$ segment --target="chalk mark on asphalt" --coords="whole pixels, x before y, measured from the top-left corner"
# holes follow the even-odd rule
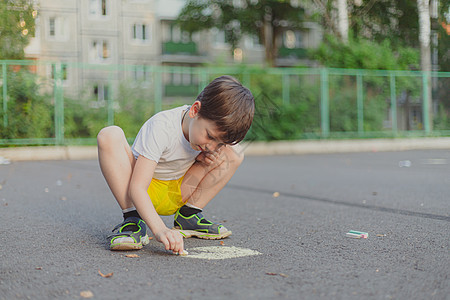
[[[429,219],[440,220],[450,222],[450,216],[439,215],[427,213],[417,212],[400,209],[390,208],[372,205],[356,203],[346,202],[347,201],[334,200],[312,196],[292,194],[283,192],[282,196],[291,198],[302,199],[321,202],[324,203],[360,208],[374,211],[385,212],[403,215],[410,216],[425,218]],[[259,188],[255,188],[243,186],[232,184],[228,184],[226,187],[228,188],[247,191],[255,192],[265,194],[273,195],[273,191],[271,191]]]
[[[189,254],[184,257],[191,258],[204,259],[213,260],[226,259],[256,255],[260,255],[261,253],[255,250],[243,248],[232,246],[231,247],[225,246],[210,246],[206,247],[200,247],[192,248],[188,249]]]

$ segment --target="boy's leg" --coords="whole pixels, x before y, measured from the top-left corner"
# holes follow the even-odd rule
[[[207,165],[201,162],[195,162],[187,172],[181,185],[181,191],[182,199],[189,204],[202,209],[209,203],[228,182],[232,177],[242,162],[244,158],[243,152],[238,152],[231,147],[225,147],[222,151],[218,164]]]
[[[115,126],[111,126],[102,129],[97,136],[98,148],[98,157],[101,170],[110,189],[122,210],[128,209],[133,206],[132,202],[128,195],[128,188],[132,173],[135,164],[135,160],[122,128]]]
[[[182,198],[190,207],[183,206],[175,215],[175,226],[181,228],[185,237],[195,236],[200,238],[209,239],[220,239],[228,236],[232,233],[221,225],[209,221],[203,218],[201,211],[217,194],[226,184],[232,177],[243,160],[244,156],[242,152],[236,152],[232,147],[227,147],[222,150],[220,159],[216,164],[208,165],[201,162],[195,162],[193,166],[188,170],[181,185],[181,192]],[[198,210],[190,208],[192,207],[200,208]]]
[[[128,188],[132,173],[135,164],[135,160],[122,128],[115,126],[111,126],[105,128],[100,131],[97,137],[98,145],[98,154],[100,167],[106,181],[116,200],[124,213],[124,221],[113,229],[113,234],[109,236],[111,250],[128,250],[139,249],[149,241],[146,231],[146,225],[140,218],[133,206],[133,204],[128,194]]]

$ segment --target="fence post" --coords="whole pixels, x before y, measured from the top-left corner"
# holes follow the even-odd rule
[[[363,85],[362,76],[361,72],[358,72],[357,77],[357,108],[358,128],[358,135],[363,135],[364,131],[364,112],[363,91]]]
[[[208,75],[205,69],[204,68],[200,68],[199,71],[199,79],[200,77],[198,88],[198,94],[200,94],[207,85],[208,83]]]
[[[156,113],[162,110],[162,71],[160,67],[156,68],[154,73],[155,79],[155,104],[154,113]]]
[[[243,85],[249,89],[250,89],[251,81],[251,76],[249,72],[245,71],[244,70],[243,77]]]
[[[3,75],[2,79],[3,79],[3,120],[3,126],[6,128],[8,125],[8,120],[7,103],[8,99],[7,98],[7,67],[6,62],[3,62],[2,67],[2,71]]]
[[[285,105],[290,103],[290,76],[284,72],[282,76],[282,94],[283,104]]]
[[[323,67],[320,71],[320,75],[321,85],[320,87],[321,91],[321,103],[320,107],[321,111],[321,125],[322,137],[328,137],[330,128],[329,115],[329,88],[328,69],[324,68]]]
[[[62,145],[64,142],[64,104],[63,95],[61,74],[62,68],[62,64],[53,64],[54,84],[54,88],[55,110],[55,141],[57,145]]]
[[[391,120],[392,124],[391,124],[393,135],[396,136],[397,134],[397,108],[396,89],[396,83],[395,76],[391,71],[390,76],[390,88],[391,108]]]
[[[114,103],[112,77],[112,71],[111,71],[108,78],[108,99],[106,99],[107,101],[107,109],[108,121],[107,121],[109,126],[114,125]]]
[[[429,73],[424,71],[423,73],[422,71],[422,84],[423,100],[422,104],[423,110],[423,120],[425,132],[427,134],[431,133],[430,132],[430,124],[429,111],[430,107],[429,106],[429,102],[428,91],[429,85],[428,81]]]

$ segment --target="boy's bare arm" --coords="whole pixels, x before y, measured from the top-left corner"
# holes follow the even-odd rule
[[[164,244],[166,250],[172,250],[173,252],[182,254],[184,252],[183,239],[182,235],[177,231],[169,229],[164,223],[156,211],[147,192],[147,190],[151,182],[157,163],[140,155],[133,170],[133,172],[129,187],[129,194],[136,208],[140,215],[152,231],[158,241]]]
[[[216,165],[218,165],[223,162],[223,158],[221,155],[222,151],[222,147],[215,151],[207,152],[202,152],[196,157],[196,161],[198,161],[205,164],[209,166]]]

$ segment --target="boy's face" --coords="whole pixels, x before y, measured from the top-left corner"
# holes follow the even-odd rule
[[[190,115],[191,119],[189,127],[189,140],[191,147],[195,150],[205,152],[212,152],[217,151],[220,147],[224,145],[220,138],[224,134],[218,130],[216,125],[213,121],[199,117],[196,107],[194,107],[195,103],[191,108]]]

